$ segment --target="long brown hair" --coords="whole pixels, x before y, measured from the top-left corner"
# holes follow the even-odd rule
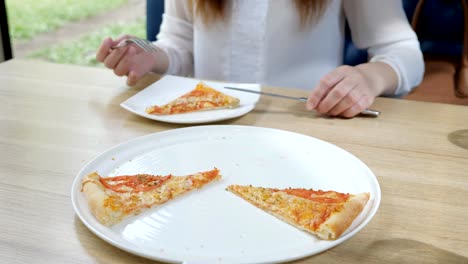
[[[226,1],[224,0],[191,0],[191,5],[195,4],[195,14],[202,19],[203,22],[208,24],[218,19],[222,19],[225,17]],[[311,22],[316,22],[323,14],[326,9],[328,2],[327,0],[294,0],[297,11],[300,17],[300,21],[303,26]]]

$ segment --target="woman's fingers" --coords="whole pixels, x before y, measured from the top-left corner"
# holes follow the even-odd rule
[[[366,108],[371,105],[374,99],[371,88],[366,79],[360,70],[354,67],[348,66],[342,66],[331,72],[324,77],[316,88],[319,91],[313,91],[307,103],[313,104],[307,106],[308,110],[313,105],[315,105],[314,109],[320,113],[335,116],[352,117],[358,114]],[[318,101],[313,101],[319,99],[317,98],[322,98]]]
[[[326,113],[329,115],[334,116],[338,116],[345,112],[348,109],[354,105],[361,99],[362,95],[361,91],[358,90],[360,89],[352,89],[350,92],[331,109]]]
[[[130,71],[130,73],[128,75],[127,80],[127,84],[128,86],[132,86],[136,85],[140,77],[137,77],[140,75],[135,71]]]
[[[96,53],[96,60],[100,62],[104,62],[105,59],[108,55],[110,51],[110,49],[113,43],[112,39],[108,37],[109,38],[104,39],[103,41],[99,47]]]
[[[96,55],[96,59],[104,64],[108,68],[112,69],[117,76],[127,76],[127,84],[131,86],[135,85],[146,73],[151,71],[154,67],[156,57],[153,54],[146,52],[138,46],[132,44],[114,49],[111,47],[117,46],[127,39],[132,38],[132,35],[124,35],[114,40],[108,37],[109,38],[104,39],[97,51]]]
[[[365,109],[371,105],[372,105],[373,101],[374,101],[374,97],[369,95],[364,95],[366,96],[361,97],[361,99],[355,104],[346,110],[342,113],[341,112],[341,116],[348,118],[354,117],[355,116],[362,112]]]
[[[341,66],[326,75],[320,80],[318,85],[314,89],[309,96],[306,105],[306,109],[311,110],[316,109],[319,104],[325,97],[334,86],[345,78],[349,73],[353,67],[349,66]]]
[[[355,88],[360,84],[352,76],[347,76],[334,86],[330,91],[317,106],[316,109],[319,113],[326,114],[331,114],[330,111],[341,103],[341,108],[346,107],[346,108],[355,103],[356,102],[348,102],[349,99],[348,94]]]
[[[121,42],[124,40],[133,37],[130,35],[123,35],[118,38],[114,40],[111,40],[113,39],[109,37],[105,38],[99,47],[96,53],[96,60],[100,62],[105,62],[106,58],[111,54],[113,50],[112,47],[116,46]]]
[[[136,47],[130,46],[128,53],[133,56],[128,56],[133,63],[130,63],[129,71],[127,81],[127,85],[131,86],[135,85],[143,76],[152,70],[154,66],[155,60],[154,54],[146,52],[139,52],[134,48]]]
[[[118,48],[111,51],[109,55],[104,59],[104,64],[107,68],[111,69],[115,69],[115,68],[119,62],[126,53],[128,49],[128,47],[121,47],[123,48]]]
[[[135,69],[137,70],[130,70],[129,74],[128,75],[127,81],[127,85],[132,86],[136,85],[139,80],[147,73],[149,72],[139,69]]]
[[[123,76],[128,75],[131,67],[134,60],[134,56],[136,55],[136,51],[133,47],[129,47],[126,52],[121,59],[117,64],[114,69],[114,73],[118,76]]]

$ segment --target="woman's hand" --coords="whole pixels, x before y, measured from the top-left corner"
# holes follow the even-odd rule
[[[167,57],[163,51],[157,52],[147,52],[133,43],[125,47],[115,49],[111,49],[111,47],[115,46],[126,39],[130,38],[133,36],[125,35],[115,40],[108,38],[104,39],[96,54],[97,61],[102,62],[107,68],[112,69],[117,76],[127,76],[127,83],[130,87],[134,85],[148,72],[161,70],[161,64],[163,66]]]
[[[354,117],[371,105],[376,97],[385,92],[390,92],[396,89],[398,82],[398,77],[394,71],[389,65],[379,62],[362,64],[356,67],[348,66],[341,66],[324,76],[309,96],[306,106],[307,110],[315,110],[322,114],[333,116],[340,116],[348,118]]]

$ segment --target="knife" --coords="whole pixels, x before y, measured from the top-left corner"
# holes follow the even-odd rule
[[[278,94],[274,93],[258,91],[251,90],[247,89],[232,87],[224,87],[225,89],[229,89],[239,91],[253,93],[263,95],[276,97],[295,100],[302,102],[306,102],[308,98],[304,97],[296,97]],[[368,116],[377,117],[380,115],[380,112],[375,110],[369,109],[365,109],[359,114]]]

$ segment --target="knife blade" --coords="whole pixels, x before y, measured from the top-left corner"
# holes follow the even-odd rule
[[[234,87],[223,87],[226,89],[234,90],[238,91],[251,93],[269,96],[295,100],[302,102],[306,102],[307,101],[307,97],[298,97],[290,96],[279,94],[268,92],[257,91],[246,89]],[[376,110],[370,109],[364,109],[360,114],[362,115],[374,117],[378,117],[380,114],[380,112]]]

